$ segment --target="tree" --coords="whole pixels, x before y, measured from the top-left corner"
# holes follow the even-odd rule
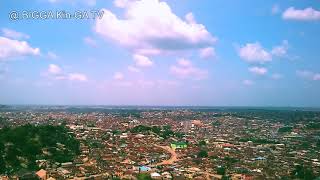
[[[203,158],[209,157],[208,156],[208,152],[205,150],[200,150],[198,153],[198,157]]]
[[[221,166],[220,165],[217,169],[217,174],[224,176],[226,174],[226,170],[225,167]]]
[[[278,129],[278,132],[281,133],[291,132],[293,128],[294,127],[286,126],[284,127],[282,127]]]
[[[199,142],[199,146],[201,147],[202,146],[206,146],[206,142],[202,140],[202,141]]]
[[[161,130],[162,129],[157,126],[152,126],[152,130],[151,128],[152,132],[154,132],[156,134],[160,134]]]
[[[150,175],[151,174],[139,174],[137,177],[138,180],[152,180],[152,179]]]
[[[301,165],[297,165],[295,168],[295,169],[292,173],[293,177],[306,180],[311,180],[315,179],[315,176],[312,170],[312,169],[306,167]]]
[[[223,175],[222,178],[222,180],[229,180],[231,178],[229,176]]]

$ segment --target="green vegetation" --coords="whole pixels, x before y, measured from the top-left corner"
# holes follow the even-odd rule
[[[180,138],[178,139],[182,139],[185,135],[184,133],[179,132],[175,132],[175,137]]]
[[[113,130],[112,133],[114,135],[119,135],[123,133],[119,130]]]
[[[283,127],[282,127],[278,129],[279,134],[280,133],[283,133],[292,132],[293,127],[287,126]]]
[[[312,129],[316,130],[320,129],[320,123],[310,123],[306,125],[307,130],[308,129]]]
[[[218,121],[215,121],[210,124],[214,127],[218,127],[222,125],[222,123]]]
[[[6,118],[2,117],[0,117],[0,122],[3,123],[1,122],[6,122],[8,120]]]
[[[42,126],[25,125],[13,128],[4,128],[0,130],[0,154],[3,156],[0,156],[0,173],[11,174],[23,169],[28,170],[37,170],[38,168],[36,164],[36,159],[44,159],[55,162],[65,162],[72,161],[75,156],[80,153],[79,143],[68,131],[64,126],[52,126],[48,125]]]
[[[88,146],[91,148],[103,148],[104,146],[100,141],[92,139],[88,140]]]
[[[154,132],[152,127],[141,125],[137,125],[139,126],[136,126],[130,130],[132,133],[138,133],[152,131]],[[154,126],[156,130],[157,128],[158,130],[157,126]],[[160,129],[159,130],[160,132]]]
[[[202,140],[202,142],[201,140],[198,144],[200,147],[205,146],[206,146],[206,142]]]
[[[221,166],[219,166],[216,170],[218,175],[220,175],[224,176],[226,174],[226,170],[225,167]]]
[[[175,137],[173,136],[180,138],[178,137],[183,137],[184,134],[183,134],[179,132],[176,133],[172,131],[170,126],[155,126],[149,127],[151,126],[138,125],[130,130],[130,132],[134,133],[138,133],[149,134],[150,132],[154,133],[163,138],[166,139],[170,137]]]
[[[118,177],[112,177],[112,180],[122,180]]]
[[[312,169],[306,167],[301,165],[297,165],[295,168],[295,169],[292,173],[293,178],[296,178],[306,180],[311,180],[315,179],[315,176],[312,170]]]
[[[228,164],[233,164],[240,161],[239,159],[227,156],[225,156],[224,159]]]
[[[137,177],[138,180],[152,180],[152,179],[150,175],[151,174],[139,174]]]
[[[198,153],[198,157],[203,158],[209,157],[208,156],[208,152],[205,150],[200,150]]]
[[[0,128],[3,127],[7,126],[9,124],[6,118],[2,117],[0,117]]]

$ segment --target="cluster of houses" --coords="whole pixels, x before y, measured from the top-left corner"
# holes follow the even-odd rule
[[[27,117],[32,123],[39,124],[43,123],[58,124],[65,123],[81,143],[80,149],[81,154],[71,162],[60,163],[48,162],[41,160],[37,161],[40,170],[32,174],[42,180],[65,179],[110,179],[114,177],[125,179],[135,179],[140,174],[147,174],[154,179],[220,179],[227,177],[235,180],[277,178],[290,176],[296,166],[300,164],[311,168],[316,175],[320,175],[320,152],[312,141],[318,136],[319,131],[304,131],[304,124],[296,125],[291,132],[279,133],[278,131],[284,124],[254,117],[250,118],[241,118],[226,114],[217,117],[212,113],[197,113],[190,111],[173,110],[171,111],[148,111],[141,113],[141,117],[128,116],[124,117],[119,115],[99,113],[38,113],[21,113],[21,117],[13,113],[9,114],[11,123],[18,125],[24,123],[19,120]],[[139,125],[150,126],[169,126],[173,132],[179,132],[181,136],[171,136],[165,139],[154,132],[145,132],[133,133],[129,130]],[[5,175],[1,179],[9,179]],[[312,145],[302,145],[307,142]]]

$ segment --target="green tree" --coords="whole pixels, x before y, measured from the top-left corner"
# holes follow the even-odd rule
[[[283,127],[282,127],[278,129],[278,132],[281,133],[292,132],[293,127],[287,126]]]
[[[307,167],[301,165],[297,165],[295,168],[295,169],[292,173],[293,177],[305,180],[311,180],[315,179],[315,176],[311,168],[307,168]]]
[[[220,165],[217,169],[217,174],[224,176],[226,174],[226,170],[225,167],[221,166]]]
[[[198,143],[200,147],[202,146],[206,146],[206,142],[202,140],[203,141],[201,141]]]
[[[209,157],[208,156],[208,152],[205,150],[200,150],[198,153],[198,157],[203,158]]]
[[[152,179],[150,175],[151,174],[139,174],[137,177],[138,180],[152,180]]]

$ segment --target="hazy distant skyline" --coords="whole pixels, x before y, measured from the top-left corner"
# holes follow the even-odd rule
[[[319,57],[320,5],[317,1],[303,1],[293,0],[258,2],[237,1],[195,0],[180,1],[176,0],[165,1],[155,0],[66,0],[45,0],[23,1],[14,0],[2,2],[0,8],[0,104],[21,104],[114,105],[231,106],[263,106],[320,107],[320,61]],[[10,20],[10,13],[28,11],[56,12],[61,11],[72,12],[97,10],[104,12],[102,19],[45,19],[30,19]]]

